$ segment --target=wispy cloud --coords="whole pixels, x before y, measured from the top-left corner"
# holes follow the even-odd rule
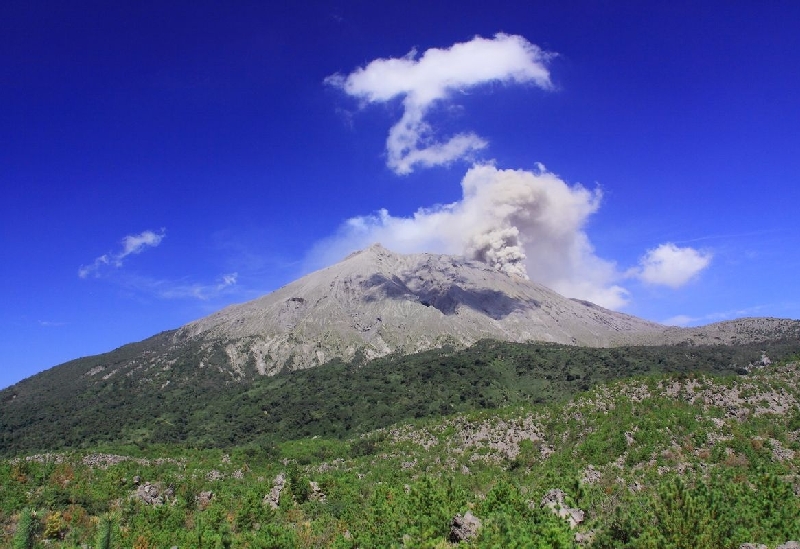
[[[719,312],[714,312],[698,316],[682,315],[684,314],[673,316],[661,322],[664,324],[674,326],[691,326],[700,325],[751,316],[758,316],[763,314],[764,309],[769,308],[763,305],[749,307]]]
[[[234,272],[220,275],[215,282],[189,282],[182,280],[159,279],[140,275],[129,275],[119,280],[120,284],[130,290],[162,299],[193,299],[206,301],[225,296],[229,296],[235,293],[239,293],[238,282],[238,273]]]
[[[39,319],[38,324],[43,327],[59,327],[64,326],[68,323],[64,322],[52,321],[44,320],[40,320]]]
[[[215,298],[229,292],[230,289],[237,284],[238,277],[238,273],[230,273],[221,275],[218,282],[209,284],[198,283],[186,284],[177,283],[166,281],[159,281],[154,288],[158,296],[165,299],[183,299],[190,298],[202,300],[207,300]]]
[[[120,240],[121,249],[116,252],[109,252],[98,257],[91,264],[82,266],[78,269],[78,276],[81,278],[86,278],[92,275],[96,276],[100,276],[105,268],[119,268],[123,266],[124,261],[128,256],[138,254],[149,248],[156,247],[159,245],[165,236],[165,229],[161,228],[158,232],[147,230],[139,234],[125,236]]]
[[[431,48],[418,59],[416,49],[401,58],[377,59],[345,76],[337,74],[328,77],[324,82],[340,88],[350,95],[361,99],[366,103],[384,103],[402,95],[404,111],[402,118],[391,128],[387,140],[388,166],[398,174],[410,174],[416,165],[427,167],[448,164],[458,159],[467,158],[473,152],[487,147],[488,142],[474,133],[460,133],[443,142],[436,141],[435,131],[425,119],[433,106],[451,98],[453,93],[494,82],[513,83],[531,83],[546,90],[552,87],[546,64],[553,55],[544,51],[521,36],[500,33],[490,40],[477,36],[470,41],[455,44],[446,49]]]

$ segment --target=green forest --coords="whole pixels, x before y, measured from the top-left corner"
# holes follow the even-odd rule
[[[282,441],[315,436],[345,439],[402,421],[522,404],[561,402],[600,383],[629,376],[671,372],[707,372],[730,375],[746,374],[748,365],[758,363],[765,352],[772,360],[781,360],[800,353],[800,342],[793,340],[744,345],[589,348],[550,344],[482,341],[466,349],[455,350],[446,348],[405,356],[389,356],[372,361],[332,362],[317,368],[232,381],[212,367],[200,369],[191,348],[173,357],[168,385],[133,369],[129,375],[98,379],[84,375],[98,364],[124,364],[169,339],[169,333],[104,355],[77,360],[43,373],[0,392],[0,455],[74,448],[90,448],[104,444],[174,444],[194,448],[224,448],[249,444],[265,446]],[[220,350],[220,364],[226,364],[227,356]]]
[[[65,430],[50,448],[51,432],[30,430],[32,442],[7,435],[8,426],[24,416],[3,417],[4,457],[0,463],[0,547],[106,548],[523,547],[737,548],[744,543],[761,543],[773,548],[800,538],[800,365],[790,343],[770,346],[770,365],[761,365],[759,347],[584,349],[484,342],[466,351],[445,350],[360,364],[337,364],[224,388],[198,405],[181,392],[187,412],[183,417],[169,401],[155,421],[135,423],[135,418],[158,409],[146,401],[135,411],[127,401],[104,413],[102,395],[85,406],[96,413],[97,434],[87,428],[84,440]],[[114,440],[114,425],[124,436]],[[42,419],[54,411],[40,410]]]

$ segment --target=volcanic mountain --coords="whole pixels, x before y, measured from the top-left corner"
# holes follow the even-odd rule
[[[746,319],[690,329],[671,328],[622,313],[611,311],[586,301],[565,298],[546,287],[519,276],[496,271],[484,263],[447,255],[394,253],[376,243],[334,265],[308,275],[265,296],[243,304],[231,306],[179,329],[172,339],[177,346],[196,341],[210,358],[213,349],[224,348],[233,376],[248,376],[248,366],[263,375],[318,366],[336,357],[347,361],[357,357],[369,359],[394,353],[407,354],[444,346],[466,347],[484,338],[515,342],[549,342],[591,347],[688,343],[741,343],[800,334],[800,322],[775,319]]]
[[[259,374],[271,374],[283,369],[302,369],[322,364],[333,358],[349,360],[358,354],[367,359],[394,353],[407,354],[446,345],[462,347],[486,338],[517,342],[538,341],[597,347],[635,343],[641,336],[663,332],[662,326],[627,315],[610,311],[590,303],[565,298],[545,287],[520,277],[496,271],[486,264],[448,255],[421,254],[401,255],[376,245],[352,254],[339,263],[306,276],[254,301],[229,307],[183,327],[175,335],[175,343],[202,340],[206,346],[213,342],[223,342],[232,367],[238,370],[253,362]]]
[[[545,342],[587,347],[614,347],[632,345],[714,344],[746,343],[800,338],[800,321],[760,318],[741,319],[695,328],[668,327],[622,313],[611,311],[586,301],[570,299],[525,278],[495,270],[487,264],[454,256],[430,254],[397,254],[375,244],[327,268],[312,273],[256,300],[232,306],[179,328],[105,354],[66,363],[59,368],[75,369],[72,375],[88,381],[121,377],[170,384],[179,369],[186,383],[194,376],[212,375],[220,382],[238,381],[319,366],[334,359],[361,362],[388,355],[404,355],[441,347],[465,348],[482,339],[516,342]]]
[[[189,441],[195,444],[224,445],[280,436],[345,435],[355,429],[384,426],[405,418],[519,401],[555,399],[605,379],[656,370],[712,369],[739,372],[770,354],[775,359],[800,348],[800,321],[777,319],[742,319],[691,329],[667,327],[578,300],[568,299],[539,284],[460,257],[429,254],[397,254],[375,244],[327,268],[308,275],[258,299],[230,307],[182,327],[101,355],[72,360],[0,391],[0,454],[27,449],[45,449],[103,442]]]

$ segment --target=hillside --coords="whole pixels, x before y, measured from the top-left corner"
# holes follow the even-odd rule
[[[547,402],[566,397],[599,382],[644,371],[674,371],[687,368],[684,355],[702,357],[693,367],[714,371],[730,371],[760,360],[762,350],[773,356],[786,356],[800,339],[800,321],[762,318],[740,319],[691,329],[667,327],[565,297],[526,279],[494,270],[485,264],[451,256],[428,254],[399,255],[375,244],[326,269],[308,275],[262,298],[226,309],[175,330],[99,355],[71,361],[0,391],[0,454],[25,450],[77,447],[106,441],[175,442],[205,446],[222,446],[236,441],[292,437],[314,434],[343,436],[404,419],[517,402]],[[491,343],[468,348],[481,340],[509,341],[509,346],[492,349]],[[289,374],[317,368],[321,372],[294,376]]]
[[[464,538],[459,547],[738,548],[750,543],[789,549],[800,534],[800,366],[796,362],[756,366],[748,376],[718,376],[688,373],[642,376],[601,385],[561,403],[520,405],[394,425],[345,440],[311,438],[261,447],[254,445],[207,451],[180,449],[170,446],[93,448],[78,452],[38,454],[0,460],[0,546],[33,541],[55,548],[91,545],[107,533],[113,547],[270,547],[274,548],[451,547],[451,540]]]
[[[263,444],[306,436],[346,437],[404,420],[521,403],[558,402],[604,381],[657,372],[710,372],[735,375],[760,362],[764,356],[773,361],[800,354],[800,341],[793,340],[731,346],[726,345],[594,348],[549,344],[518,344],[486,340],[466,349],[443,349],[348,363],[334,361],[321,367],[221,384],[222,375],[217,368],[197,369],[195,354],[172,355],[170,367],[155,374],[143,368],[131,370],[127,375],[106,376],[92,373],[104,365],[107,371],[136,357],[158,354],[171,340],[174,333],[167,332],[145,342],[128,346],[104,356],[78,360],[41,374],[0,392],[0,454],[93,446],[102,443],[171,443],[203,447],[224,447],[252,442]]]

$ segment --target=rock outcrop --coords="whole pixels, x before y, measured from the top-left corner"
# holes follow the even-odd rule
[[[275,478],[270,493],[265,496],[264,501],[273,509],[277,509],[279,505],[281,494],[286,483],[286,478],[283,473],[279,473]]]
[[[551,489],[544,497],[541,502],[541,507],[547,507],[560,517],[566,519],[572,528],[583,522],[585,514],[582,510],[576,508],[572,508],[566,505],[566,495],[561,489]]]
[[[458,514],[451,520],[449,539],[451,542],[456,543],[463,541],[468,541],[476,537],[480,528],[482,523],[480,519],[472,514],[469,510],[464,515]]]
[[[170,499],[174,497],[174,490],[171,486],[166,488],[160,483],[149,483],[147,482],[139,485],[133,495],[147,505],[155,506],[159,506],[169,502]]]

